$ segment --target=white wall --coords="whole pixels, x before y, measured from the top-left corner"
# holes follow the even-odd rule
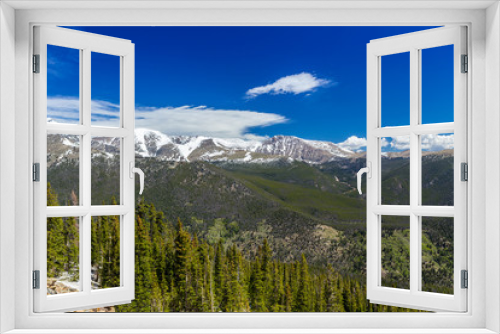
[[[0,256],[0,332],[1,333],[14,328],[15,277],[14,258],[10,256],[5,257],[4,254],[13,254],[15,248],[13,235],[15,226],[15,207],[14,203],[15,191],[15,158],[14,151],[15,106],[14,102],[15,94],[14,78],[15,62],[15,11],[9,6],[4,3],[0,3],[0,123]]]
[[[486,328],[500,333],[500,287],[497,283],[500,272],[500,247],[498,240],[500,233],[500,175],[499,171],[500,161],[500,65],[499,61],[500,51],[500,7],[498,2],[487,9],[486,22],[486,105],[486,136],[489,140],[485,143],[486,157],[486,174],[488,178],[486,185],[486,217],[488,221],[486,225],[486,254],[497,254],[496,262],[490,261],[486,266],[486,306]]]

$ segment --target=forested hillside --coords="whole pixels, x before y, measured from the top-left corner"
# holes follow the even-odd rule
[[[144,196],[138,197],[136,212],[136,299],[132,304],[113,308],[114,311],[145,312],[170,311],[176,312],[289,311],[394,311],[399,309],[368,304],[365,294],[366,266],[366,205],[364,197],[358,195],[355,186],[355,172],[366,164],[362,156],[316,164],[280,159],[267,163],[215,162],[170,162],[155,158],[136,158],[136,165],[145,171],[146,177]],[[423,291],[453,293],[453,220],[449,218],[427,218],[422,221],[423,276]],[[92,240],[93,288],[119,287],[119,226],[117,217],[92,217]],[[407,217],[393,217],[382,219],[382,285],[409,288],[409,226]],[[49,276],[68,282],[78,281],[78,251],[78,218],[50,218],[48,222]],[[425,155],[422,162],[423,203],[436,205],[453,205],[453,157],[445,152]],[[62,159],[51,159],[47,178],[52,181],[48,190],[48,205],[75,205],[78,201],[78,164],[73,155]],[[385,204],[407,204],[409,196],[409,158],[401,155],[384,157],[382,161],[382,197]],[[119,157],[96,154],[92,162],[92,203],[112,204],[117,193]],[[49,293],[60,293],[51,288]]]
[[[275,259],[273,252],[266,238],[258,245],[256,253],[246,257],[236,245],[225,246],[222,239],[213,244],[202,240],[186,231],[180,220],[174,225],[166,220],[163,213],[140,201],[136,211],[136,267],[136,296],[131,304],[116,306],[113,310],[117,312],[363,312],[386,311],[399,312],[412,310],[372,304],[366,300],[365,284],[353,275],[342,275],[330,264],[325,267],[311,267],[303,254],[299,260],[287,263]],[[119,244],[119,217],[101,217],[92,221],[92,263],[94,270],[94,288],[102,289],[119,286],[120,267]],[[69,274],[70,281],[79,281],[78,270],[78,225],[75,219],[48,218],[48,254],[49,277],[57,278]],[[57,196],[49,186],[48,193],[51,205],[58,205]]]

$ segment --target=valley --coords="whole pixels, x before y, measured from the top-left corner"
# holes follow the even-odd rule
[[[356,192],[355,173],[366,164],[363,152],[357,153],[344,150],[332,143],[309,141],[294,137],[277,136],[261,142],[220,140],[212,138],[169,137],[153,132],[137,131],[136,136],[136,165],[146,173],[145,195],[135,197],[142,203],[150,203],[154,212],[162,212],[163,219],[173,226],[180,220],[186,232],[215,247],[220,241],[225,248],[236,247],[246,259],[258,258],[263,242],[269,243],[274,260],[286,263],[301,262],[304,255],[313,272],[322,273],[330,265],[341,275],[363,282],[366,271],[366,200]],[[78,147],[76,137],[51,135],[49,139],[48,177],[60,203],[71,203],[78,192]],[[429,287],[437,291],[450,291],[453,266],[449,241],[453,234],[452,228],[443,221],[438,221],[425,232],[426,265],[423,275],[427,278]],[[97,137],[92,140],[92,203],[111,204],[112,198],[117,196],[116,187],[120,175],[112,172],[119,169],[119,139]],[[422,162],[424,168],[423,181],[423,202],[435,205],[448,205],[453,202],[453,192],[447,191],[453,178],[453,156],[448,152],[432,152],[424,155]],[[389,286],[408,279],[409,245],[403,233],[407,226],[397,217],[392,217],[384,225],[387,257],[383,257],[387,271],[382,280]],[[387,154],[382,158],[383,204],[407,204],[409,196],[409,157],[404,154]],[[448,259],[445,264],[435,261],[444,257]],[[435,192],[436,186],[443,191]],[[397,261],[392,254],[397,253]]]

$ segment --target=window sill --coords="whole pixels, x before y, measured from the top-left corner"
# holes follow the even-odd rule
[[[89,330],[77,329],[65,329],[53,330],[47,329],[43,330],[33,329],[19,329],[6,332],[5,334],[231,334],[235,333],[250,334],[330,334],[369,334],[373,333],[396,334],[452,334],[479,334],[496,333],[486,329],[208,329],[204,330],[200,329],[146,329],[142,330],[136,329],[125,330],[119,329],[104,330],[96,329]]]

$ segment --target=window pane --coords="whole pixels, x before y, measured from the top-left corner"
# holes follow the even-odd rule
[[[92,137],[92,159],[91,190],[92,196],[91,205],[116,205],[120,204],[120,149],[121,139],[112,137]]]
[[[80,50],[51,45],[47,45],[47,121],[52,122],[78,124],[80,119],[80,108],[79,104],[80,92]]]
[[[454,134],[431,134],[421,136],[422,160],[422,205],[454,206]]]
[[[410,124],[410,52],[381,56],[381,112],[382,126],[401,126]]]
[[[80,161],[79,157],[80,147],[80,136],[73,135],[47,134],[47,184],[48,190],[54,195],[49,202],[49,197],[47,202],[47,206],[74,206],[80,204],[79,181]]]
[[[79,284],[79,255],[80,257],[79,246],[80,241],[79,234],[79,218],[75,217],[67,217],[63,218],[57,217],[55,218],[47,218],[47,295],[68,293],[80,291]]]
[[[92,80],[91,94],[92,98],[91,111],[91,124],[94,126],[103,126],[120,127],[120,57],[118,56],[92,52],[91,59],[92,66],[91,73]]]
[[[91,246],[91,258],[92,268],[91,277],[93,290],[102,289],[120,286],[120,216],[100,216],[98,217],[92,217]]]
[[[454,262],[453,258],[454,252],[454,219],[442,217],[422,217],[422,291],[453,294],[454,280]]]
[[[382,153],[381,160],[381,174],[382,194],[381,203],[384,205],[409,205],[410,189],[410,140],[409,136],[402,136],[398,137],[386,137],[380,139],[380,145]]]
[[[454,65],[454,61],[453,57],[454,49],[453,45],[439,47],[421,50],[421,71],[422,117],[422,124],[446,122],[454,122],[454,74],[453,69]]]
[[[381,278],[382,286],[406,289],[409,289],[410,275],[410,219],[406,216],[382,216],[381,227],[382,234],[381,251],[382,251],[381,258],[382,263]]]

